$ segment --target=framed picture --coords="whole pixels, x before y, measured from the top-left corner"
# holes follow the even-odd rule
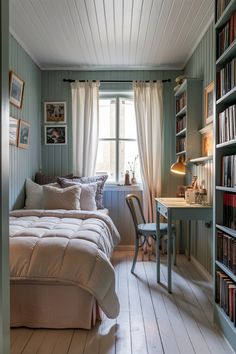
[[[202,156],[209,156],[213,155],[213,123],[206,125],[204,128],[199,131],[202,135]]]
[[[24,81],[19,77],[12,71],[10,73],[10,78],[9,93],[10,99],[9,97],[10,103],[11,103],[17,107],[20,108],[22,107],[23,98],[24,86]]]
[[[29,147],[30,133],[30,124],[27,122],[23,120],[20,120],[19,127],[18,145],[18,147],[26,149]]]
[[[205,89],[205,124],[208,124],[212,122],[213,120],[213,100],[214,86],[214,82],[211,82]]]
[[[67,126],[63,125],[65,126],[45,126],[45,144],[48,145],[66,145],[67,143]]]
[[[66,123],[66,102],[45,102],[44,105],[44,119],[45,123],[54,123],[52,124],[58,123],[63,124],[61,123]]]
[[[13,145],[17,146],[18,138],[19,120],[15,118],[10,116],[9,119],[9,142],[12,146]]]

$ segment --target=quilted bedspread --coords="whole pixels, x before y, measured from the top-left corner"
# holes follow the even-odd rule
[[[110,318],[115,318],[119,313],[119,301],[115,291],[115,271],[110,261],[110,257],[114,246],[118,244],[120,237],[117,230],[109,216],[96,212],[53,210],[18,210],[10,212],[10,261],[11,281],[19,281],[24,280],[69,283],[79,286],[94,295],[105,314]]]

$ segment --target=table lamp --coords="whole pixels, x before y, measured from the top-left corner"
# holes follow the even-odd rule
[[[170,169],[171,171],[172,172],[177,174],[184,175],[186,174],[186,165],[184,157],[181,154],[179,157],[178,155],[176,162],[172,164]]]

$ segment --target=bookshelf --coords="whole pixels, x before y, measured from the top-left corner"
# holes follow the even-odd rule
[[[214,156],[215,176],[214,207],[213,221],[214,225],[213,231],[214,233],[214,296],[215,300],[214,313],[215,320],[232,346],[235,351],[236,349],[236,238],[236,155],[236,122],[236,17],[236,0],[215,0],[215,22],[216,56],[215,95],[216,96],[214,129],[215,135],[215,152]]]
[[[182,156],[185,161],[188,161],[196,157],[201,156],[201,141],[198,130],[199,130],[201,126],[202,112],[202,80],[189,78],[184,80],[184,81],[175,93],[175,112],[176,132],[175,136],[176,144],[176,156]]]

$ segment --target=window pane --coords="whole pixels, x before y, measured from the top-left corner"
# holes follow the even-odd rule
[[[99,138],[115,138],[116,126],[115,118],[116,112],[116,100],[114,99],[100,99],[99,102]]]
[[[135,117],[134,104],[133,100],[129,99],[125,99],[123,98],[119,100],[120,104],[120,108],[119,106],[120,111],[119,132],[119,136],[122,140],[122,138],[129,139],[136,139],[136,122]]]
[[[116,146],[115,141],[99,141],[98,145],[98,149],[96,165],[96,174],[105,173],[109,174],[108,181],[113,182],[115,181],[115,173],[116,169],[115,166],[116,150]]]
[[[140,172],[139,159],[137,157],[136,162],[134,162],[136,157],[138,156],[138,149],[137,142],[135,141],[120,141],[119,144],[119,181],[120,183],[124,183],[124,179],[125,171],[128,170],[130,171],[130,180],[133,176],[131,170],[135,170],[135,176],[137,180],[137,182],[141,182]]]

